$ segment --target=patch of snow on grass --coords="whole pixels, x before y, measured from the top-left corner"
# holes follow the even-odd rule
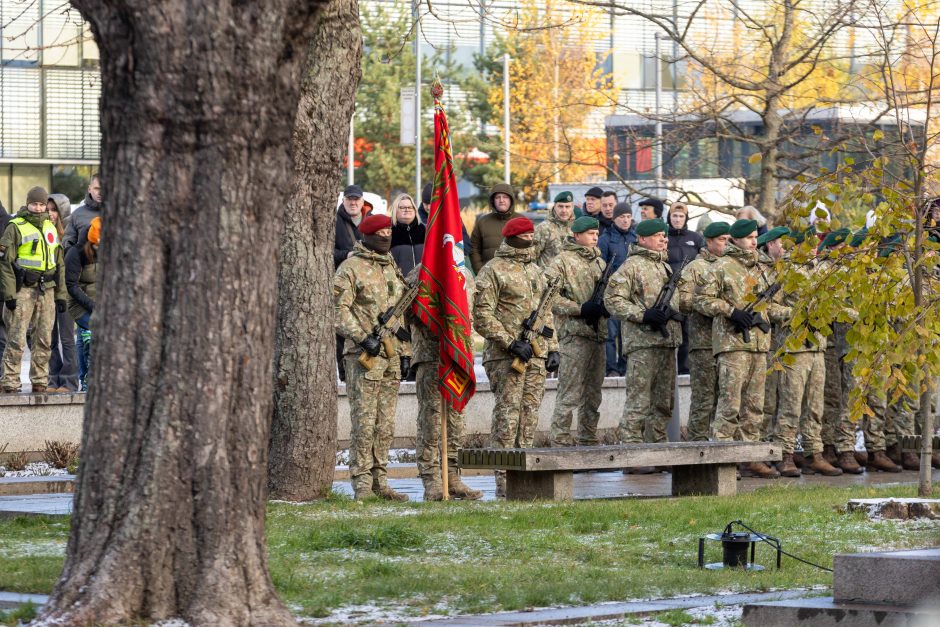
[[[22,477],[47,476],[60,476],[69,475],[67,469],[62,469],[56,468],[45,462],[33,462],[26,465],[25,469],[20,471],[12,471],[0,465],[0,476],[9,478]]]

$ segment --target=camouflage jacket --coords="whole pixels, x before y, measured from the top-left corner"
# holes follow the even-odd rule
[[[814,352],[825,351],[827,345],[826,338],[823,334],[818,332],[814,332],[816,345],[807,340],[794,347],[786,347],[785,353],[791,353]],[[789,321],[774,326],[774,337],[772,343],[771,349],[776,353],[781,347],[786,346],[787,340],[790,335],[790,326]],[[804,277],[811,278],[816,271],[815,265],[810,264],[802,265],[792,266],[795,271],[803,275]],[[782,302],[789,306],[795,303],[795,295],[791,294],[785,294],[782,298]]]
[[[363,351],[359,345],[377,324],[379,315],[395,305],[406,289],[405,281],[390,254],[381,254],[368,250],[361,242],[355,244],[352,256],[340,264],[334,276],[333,287],[336,333],[345,338],[344,354],[358,354]],[[389,364],[398,369],[398,359],[393,359],[388,364],[384,347],[376,361],[375,371],[383,372]],[[410,356],[410,345],[391,336],[397,356]]]
[[[693,306],[696,290],[706,286],[706,275],[719,258],[709,252],[706,248],[702,248],[697,258],[690,262],[683,271],[679,281],[677,293],[679,310],[688,316],[688,334],[690,350],[705,349],[712,350],[712,319],[695,310]]]
[[[595,287],[606,266],[597,247],[588,248],[569,241],[564,244],[563,250],[551,263],[547,271],[547,276],[558,276],[562,279],[558,297],[554,303],[553,310],[558,328],[559,340],[569,336],[579,336],[589,338],[601,343],[607,341],[607,318],[600,318],[596,329],[580,316],[581,305],[591,298]]]
[[[543,268],[547,268],[551,262],[564,248],[565,243],[569,241],[571,234],[570,228],[574,218],[564,221],[556,217],[553,208],[548,218],[537,226],[534,233],[534,237],[537,263]]]
[[[439,338],[433,332],[414,315],[413,310],[409,309],[406,320],[411,332],[412,365],[416,365],[421,363],[438,362],[440,357]],[[465,279],[465,287],[472,320],[472,305],[475,281],[466,267],[462,273]],[[413,285],[417,278],[420,266],[414,269],[406,278],[407,285]]]
[[[612,317],[622,321],[621,333],[624,356],[639,349],[680,346],[682,339],[681,325],[675,321],[669,321],[667,325],[668,337],[664,338],[660,331],[642,322],[644,312],[654,305],[661,291],[671,274],[666,252],[655,252],[632,244],[628,258],[612,276],[605,293],[604,302]],[[677,307],[678,289],[669,306]]]
[[[758,293],[767,288],[769,279],[759,263],[756,251],[745,251],[730,243],[723,257],[714,263],[710,272],[705,275],[706,279],[705,285],[697,291],[692,305],[700,314],[713,317],[712,336],[713,355],[734,351],[767,352],[770,348],[770,335],[755,327],[750,330],[750,342],[745,343],[741,332],[734,326],[729,317],[735,308],[744,309],[753,301]],[[760,304],[756,310],[771,323],[781,323],[786,321],[790,314],[789,308],[774,302]]]
[[[525,249],[515,249],[504,242],[497,251],[494,258],[483,267],[477,276],[473,302],[473,323],[477,332],[485,338],[483,363],[513,358],[507,348],[522,332],[522,323],[536,308],[547,283],[544,273],[535,262],[536,246]],[[539,337],[536,341],[543,354],[558,350],[557,335],[550,338]],[[549,309],[544,318],[544,322],[548,327],[555,328],[553,316]]]

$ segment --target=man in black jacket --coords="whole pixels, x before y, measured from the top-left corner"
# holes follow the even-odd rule
[[[337,208],[334,247],[334,270],[352,254],[355,244],[363,238],[357,226],[362,222],[363,190],[359,185],[349,185],[344,190],[342,204]],[[343,358],[343,337],[337,334],[336,355],[338,371],[340,381],[345,381],[345,374]]]

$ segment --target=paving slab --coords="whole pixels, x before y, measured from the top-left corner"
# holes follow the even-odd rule
[[[905,606],[927,605],[940,607],[940,548],[849,554],[838,554],[834,556],[833,596],[838,603],[872,603]]]
[[[721,605],[738,605],[787,599],[802,598],[817,592],[809,590],[792,590],[766,593],[752,593],[687,597],[664,599],[606,603],[587,606],[498,613],[491,614],[460,616],[452,618],[410,623],[415,626],[482,627],[494,627],[577,624],[590,621],[615,620],[627,617],[677,609],[683,609]]]
[[[873,604],[839,603],[830,597],[797,599],[745,605],[742,611],[742,621],[748,627],[790,627],[794,625],[810,625],[814,627],[935,627],[940,624],[940,610],[936,609]]]
[[[29,594],[6,592],[0,591],[0,609],[14,609],[28,602],[30,602],[37,606],[43,606],[48,600],[48,596],[44,595]]]
[[[52,494],[9,496],[0,497],[0,516],[11,517],[30,515],[62,516],[71,514],[74,494],[70,493]]]

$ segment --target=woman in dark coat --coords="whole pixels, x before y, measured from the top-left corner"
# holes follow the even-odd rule
[[[391,253],[403,275],[407,277],[414,267],[420,264],[423,252],[426,232],[426,227],[421,222],[417,212],[417,207],[411,196],[407,194],[400,194],[395,198],[390,210],[392,225],[392,234]]]

